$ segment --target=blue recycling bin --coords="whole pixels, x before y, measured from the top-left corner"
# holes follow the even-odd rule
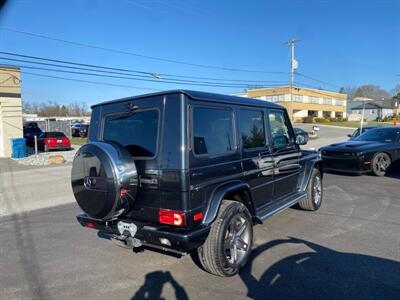
[[[11,139],[12,149],[12,157],[15,158],[22,158],[26,156],[26,152],[25,139],[23,138],[13,138],[15,139]]]

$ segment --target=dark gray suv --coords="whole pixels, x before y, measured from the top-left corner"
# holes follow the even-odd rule
[[[197,255],[205,270],[215,275],[232,276],[246,263],[251,251],[253,239],[253,225],[295,204],[306,210],[313,211],[320,207],[322,199],[322,166],[319,153],[301,150],[299,145],[304,139],[297,140],[285,109],[278,105],[266,101],[200,92],[178,90],[121,99],[94,105],[87,144],[81,147],[75,157],[72,170],[72,187],[76,199],[83,212],[76,217],[81,225],[98,230],[98,235],[129,248],[140,247],[155,248],[181,255],[189,253]]]

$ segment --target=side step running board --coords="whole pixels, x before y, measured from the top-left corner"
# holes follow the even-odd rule
[[[295,204],[305,199],[307,195],[305,192],[300,194],[296,194],[288,198],[283,201],[281,201],[274,205],[271,205],[266,208],[262,211],[257,214],[256,218],[260,223],[264,220],[278,213]]]

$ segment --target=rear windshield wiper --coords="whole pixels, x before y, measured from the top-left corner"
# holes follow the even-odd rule
[[[110,119],[110,121],[118,120],[127,118],[134,114],[137,109],[139,108],[138,106],[133,104],[134,103],[127,103],[127,105],[128,111],[118,115],[113,118]]]

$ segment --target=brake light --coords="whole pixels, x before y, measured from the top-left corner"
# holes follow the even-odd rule
[[[89,228],[94,228],[95,227],[94,223],[88,222],[87,221],[86,226]]]
[[[193,219],[194,221],[198,221],[202,219],[203,218],[203,214],[204,213],[201,212],[197,213],[193,215]]]
[[[128,190],[124,188],[121,188],[120,191],[120,197],[123,198],[124,197],[128,194]]]
[[[164,209],[160,209],[159,212],[159,223],[177,226],[185,226],[186,222],[185,213],[180,211],[168,210]]]
[[[57,140],[53,138],[49,138],[45,139],[45,142],[49,145],[55,145],[57,144]]]

